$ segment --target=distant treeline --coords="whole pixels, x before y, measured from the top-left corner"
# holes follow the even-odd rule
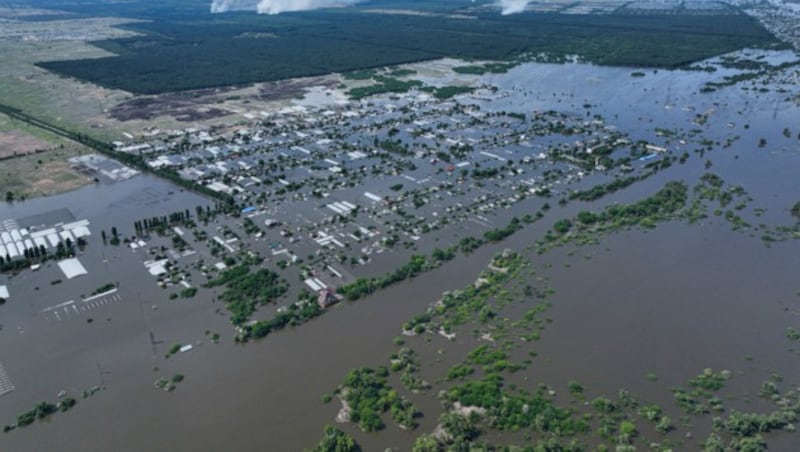
[[[567,15],[528,13],[505,16],[493,13],[480,13],[477,20],[403,15],[371,14],[355,10],[326,10],[275,16],[248,14],[231,14],[223,16],[166,12],[153,21],[126,25],[141,35],[128,38],[100,41],[95,44],[119,56],[96,59],[43,62],[41,67],[69,76],[136,93],[154,93],[232,85],[338,72],[347,72],[448,56],[469,59],[515,60],[545,53],[557,59],[576,54],[596,64],[673,68],[741,48],[779,45],[778,41],[755,20],[743,14],[699,15],[685,14],[663,15]]]

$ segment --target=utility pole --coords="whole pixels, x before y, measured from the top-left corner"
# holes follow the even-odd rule
[[[147,328],[149,332],[149,336],[152,349],[152,353],[153,361],[155,362],[157,354],[157,342],[148,317],[145,312],[141,297],[141,292],[136,291],[141,313],[147,325]]]
[[[100,388],[105,388],[104,377],[104,373],[100,365],[99,360],[95,362],[97,363],[96,364],[100,380]]]

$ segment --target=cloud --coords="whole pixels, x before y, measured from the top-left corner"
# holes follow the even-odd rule
[[[230,11],[254,11],[260,14],[279,14],[285,12],[310,10],[324,8],[349,6],[358,2],[361,0],[213,0],[210,8],[212,13],[220,13]]]
[[[501,8],[501,14],[506,15],[513,14],[523,12],[527,6],[529,0],[498,0],[498,3]]]
[[[222,13],[230,11],[252,11],[262,14],[279,14],[285,12],[313,10],[322,8],[343,7],[352,5],[365,0],[213,0],[210,9],[212,13]],[[498,5],[501,9],[503,15],[513,14],[523,12],[527,6],[530,0],[496,0]]]
[[[230,11],[251,10],[255,11],[259,0],[213,0],[210,9],[211,13],[221,13]]]

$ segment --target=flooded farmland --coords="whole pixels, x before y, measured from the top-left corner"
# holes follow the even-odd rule
[[[620,178],[619,167],[604,170],[554,158],[513,176],[476,182],[465,178],[462,190],[408,209],[429,224],[448,216],[464,218],[425,233],[406,226],[389,227],[381,208],[366,203],[357,220],[368,231],[399,235],[408,246],[369,248],[346,222],[325,223],[331,201],[359,203],[364,191],[388,197],[404,173],[416,181],[446,177],[425,156],[405,172],[364,178],[359,185],[334,192],[325,202],[302,196],[257,204],[255,187],[249,200],[258,205],[252,217],[219,213],[196,221],[198,230],[220,238],[220,248],[210,239],[190,238],[189,227],[181,225],[188,247],[180,252],[173,233],[149,235],[144,246],[108,245],[100,236],[118,227],[123,238],[136,235],[131,225],[142,219],[215,207],[216,202],[148,175],[90,186],[60,196],[2,205],[0,218],[18,220],[68,209],[74,220],[88,219],[92,233],[84,250],[76,255],[89,274],[67,280],[55,262],[46,261],[39,270],[0,276],[11,296],[0,308],[0,363],[14,389],[0,397],[0,425],[13,424],[17,416],[63,391],[80,400],[73,410],[0,435],[2,450],[92,450],[237,449],[302,450],[316,444],[326,423],[352,434],[364,450],[410,450],[418,435],[435,431],[446,405],[436,394],[457,384],[445,375],[477,346],[501,346],[504,329],[543,299],[549,302],[539,340],[526,340],[505,351],[512,362],[530,361],[504,378],[531,391],[541,384],[552,388],[556,403],[581,411],[600,396],[616,399],[620,389],[659,406],[674,422],[663,435],[636,418],[639,435],[631,442],[645,451],[653,437],[677,450],[698,450],[712,431],[711,414],[684,414],[672,391],[707,369],[731,372],[719,395],[726,408],[713,414],[771,410],[771,401],[758,393],[771,375],[784,392],[799,385],[800,360],[786,330],[800,327],[799,249],[790,209],[800,198],[796,175],[800,162],[797,67],[773,71],[758,79],[701,93],[701,88],[733,72],[721,66],[717,71],[644,71],[644,76],[631,77],[632,70],[584,65],[525,64],[504,74],[455,78],[499,88],[460,95],[453,103],[480,106],[480,112],[564,112],[575,127],[585,118],[604,122],[597,140],[614,130],[666,150],[674,163],[596,200],[568,199],[570,193]],[[442,300],[442,293],[472,286],[496,254],[505,249],[516,251],[524,262],[520,274],[502,282],[512,298],[487,321],[474,319],[454,326],[452,340],[428,331],[402,337],[419,358],[419,373],[431,386],[419,392],[406,389],[394,373],[388,380],[421,412],[415,431],[402,430],[385,416],[386,429],[364,434],[355,423],[335,424],[339,399],[324,404],[320,397],[336,390],[352,367],[388,365],[404,323]],[[206,270],[230,255],[255,251],[291,284],[285,296],[255,311],[258,321],[290,305],[301,292],[304,278],[313,276],[333,287],[392,272],[413,254],[426,254],[506,225],[514,217],[543,213],[502,241],[492,241],[354,302],[343,301],[315,319],[239,344],[220,290],[203,286],[224,271]],[[742,186],[741,207],[708,205],[705,216],[693,222],[679,215],[650,227],[624,227],[596,237],[594,245],[565,241],[551,247],[540,244],[559,220],[614,205],[631,204],[654,195],[670,180],[689,185],[689,199],[700,199],[700,179],[713,172],[730,187]],[[519,193],[515,182],[529,176],[543,181],[545,171],[559,169],[561,177],[549,181],[550,197],[531,194],[508,205],[451,214],[445,210],[449,202],[467,203],[484,195]],[[576,141],[576,136],[564,135],[496,144],[516,161]],[[532,444],[548,435],[485,428],[485,436],[497,444]],[[769,450],[795,450],[800,438],[787,430],[768,432]],[[145,264],[165,257],[183,275],[173,281],[149,273]],[[260,225],[275,217],[285,223],[256,237],[238,232],[244,217]],[[329,235],[347,241],[348,246],[320,253],[311,232],[325,229]],[[170,393],[154,388],[154,380],[179,374],[185,377]],[[788,52],[769,52],[763,58],[776,65],[797,58]],[[581,382],[583,399],[567,397],[569,381]],[[581,431],[575,436],[590,446],[608,442]],[[314,266],[314,274],[304,274],[289,254]],[[114,292],[94,299],[92,292],[112,282]],[[638,156],[628,160],[636,175],[646,170]],[[520,290],[525,284],[543,292],[540,300]],[[300,179],[308,163],[297,166],[287,179]],[[471,156],[492,168],[499,158]],[[196,295],[169,297],[191,287],[199,288]],[[293,243],[278,230],[287,230],[302,240]],[[398,135],[413,141],[415,133],[401,130]],[[403,104],[403,97],[373,101]],[[191,349],[170,354],[175,344]],[[483,134],[474,133],[476,152]],[[332,267],[341,277],[319,270]]]

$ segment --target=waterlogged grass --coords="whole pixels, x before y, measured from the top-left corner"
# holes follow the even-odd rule
[[[352,88],[347,93],[351,99],[356,100],[378,94],[393,93],[398,94],[407,92],[414,88],[419,88],[423,86],[422,82],[415,80],[403,81],[395,78],[382,76],[378,76],[373,79],[377,82],[368,86]]]
[[[475,88],[466,86],[446,86],[444,87],[424,87],[423,90],[432,94],[438,99],[442,100],[451,98],[457,95],[473,92]]]

